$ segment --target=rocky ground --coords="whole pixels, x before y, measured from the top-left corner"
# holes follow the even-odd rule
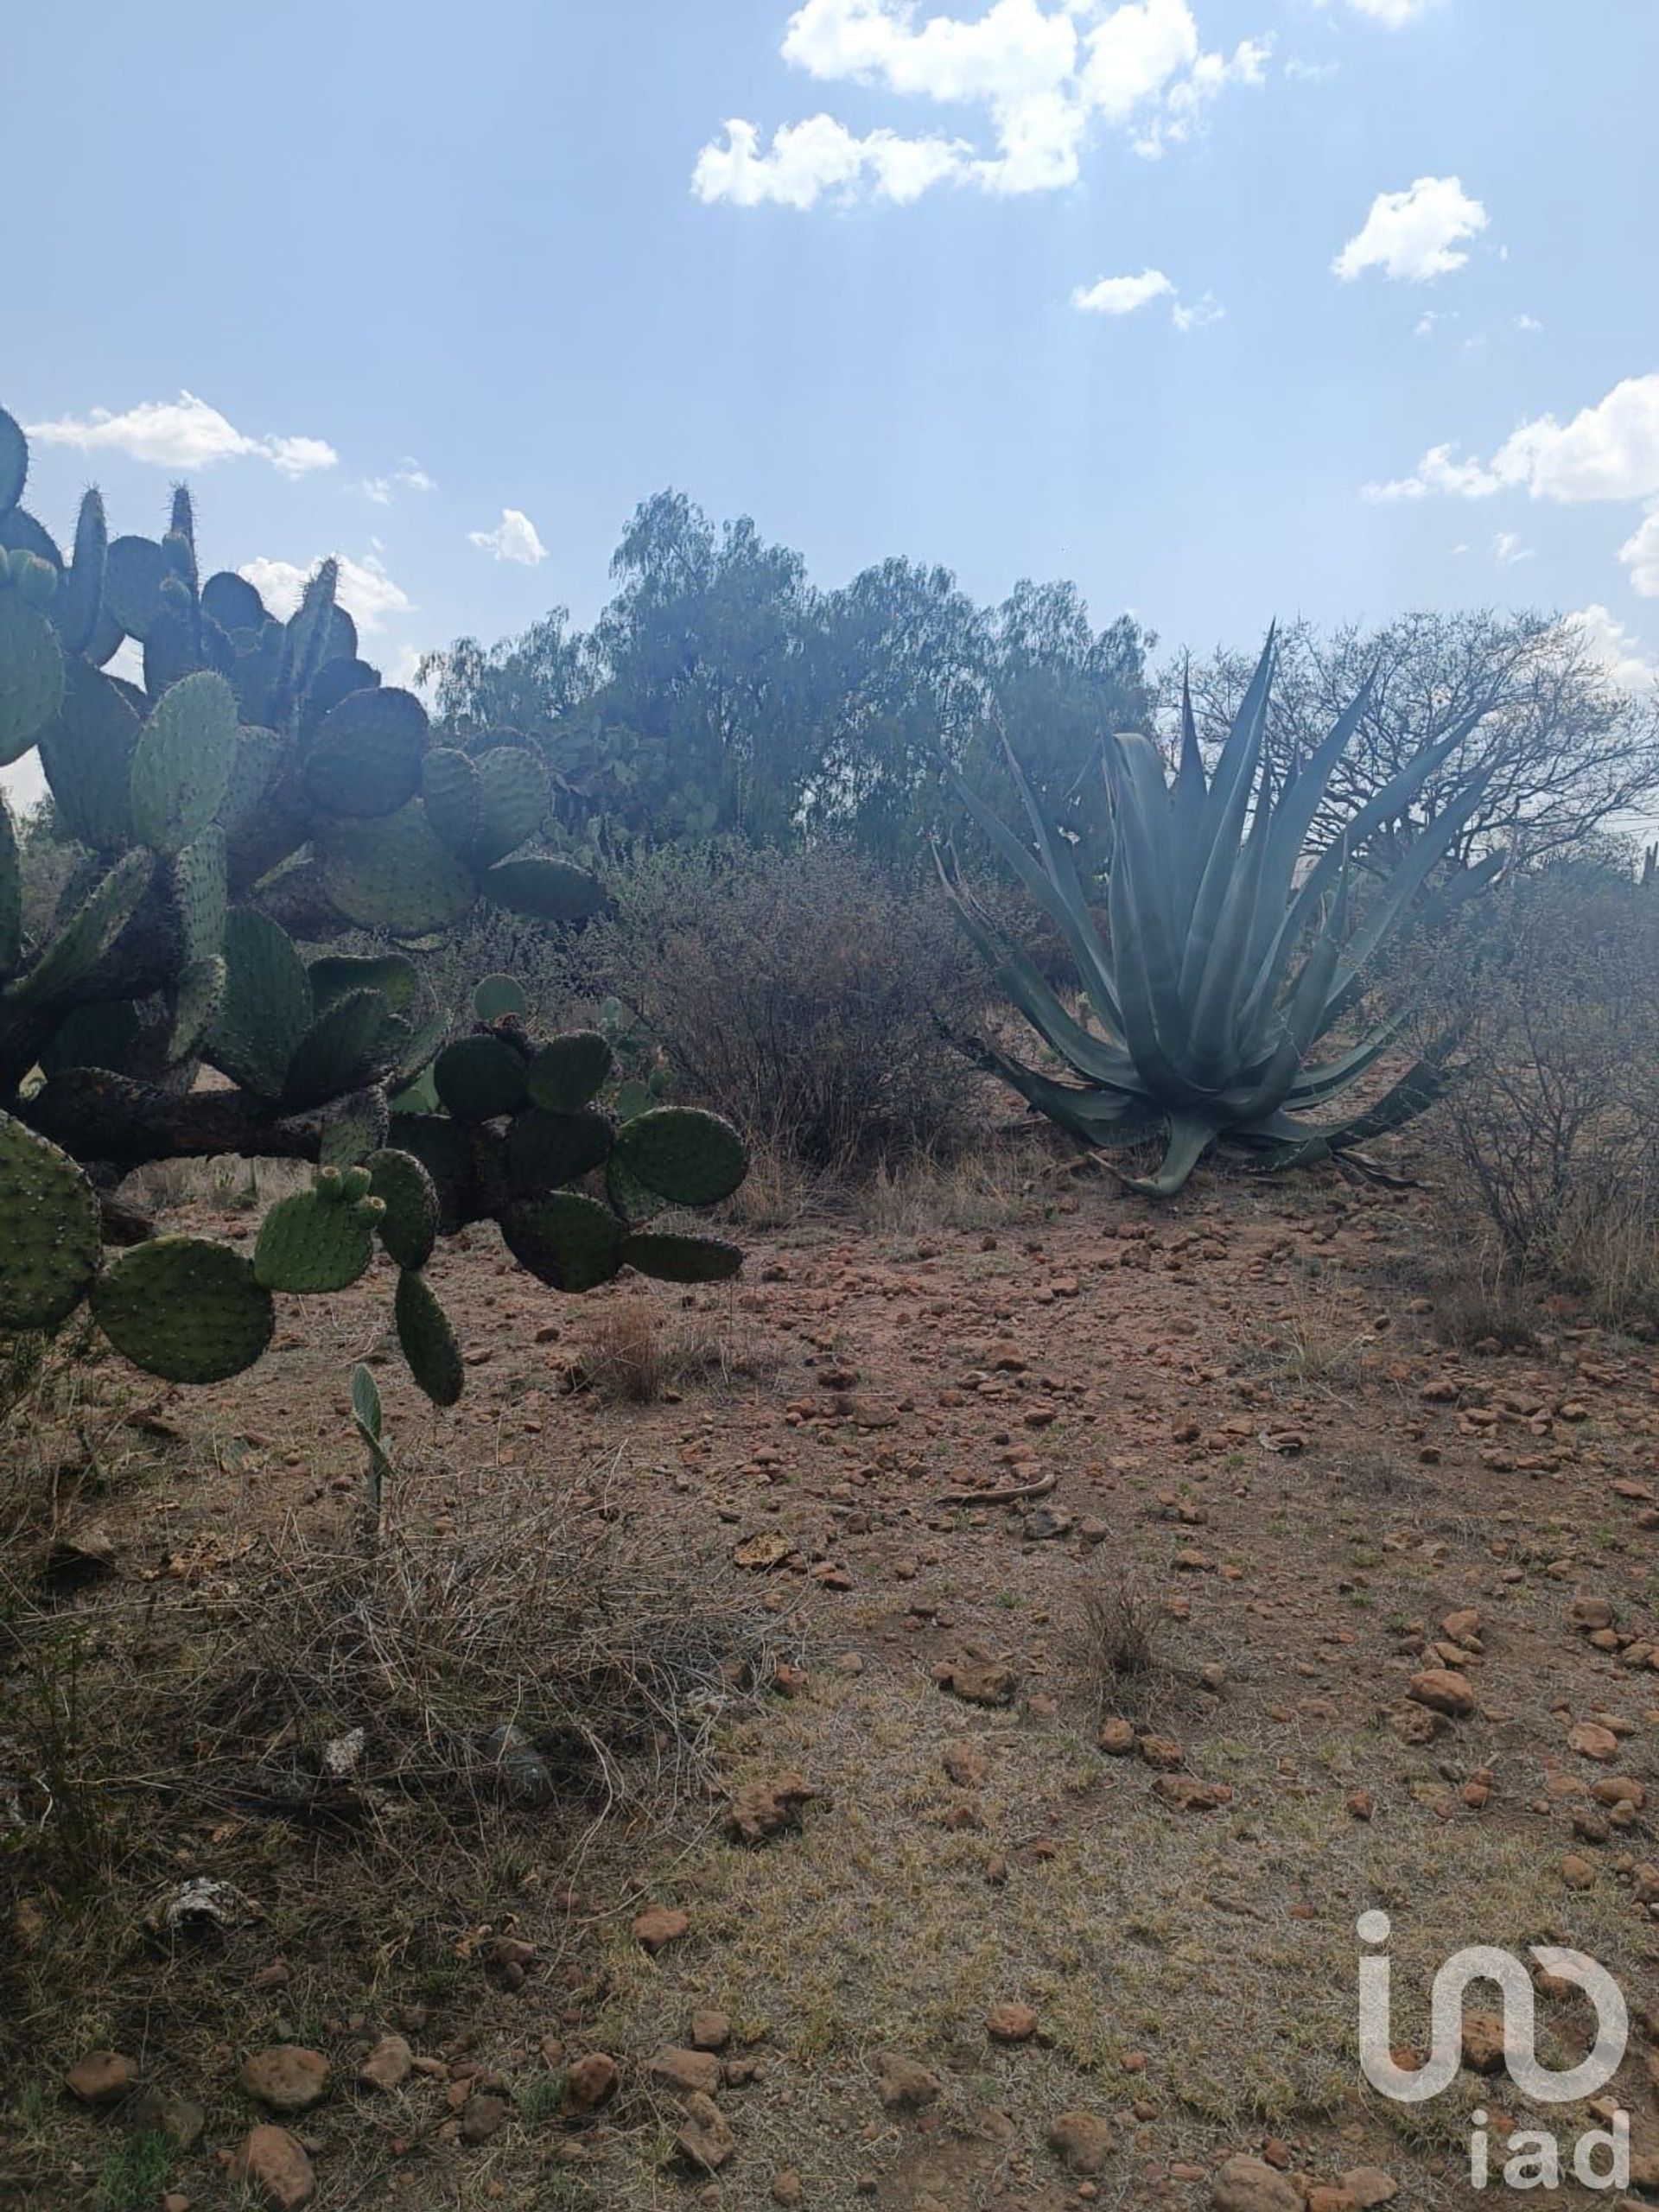
[[[385,1347],[385,1283],[304,1306],[256,1376],[217,1391],[162,1395],[110,1364],[81,1376],[75,1410],[14,1440],[18,1471],[60,1496],[41,1580],[16,1592],[0,1718],[0,1819],[14,1807],[0,2202],[34,2207],[885,2207],[928,2212],[1154,2204],[1255,2212],[1469,2202],[1468,2115],[1579,2134],[1595,2111],[1527,2112],[1503,2070],[1500,2021],[1471,2011],[1459,2077],[1433,2105],[1394,2106],[1364,2087],[1355,2055],[1358,1915],[1390,1915],[1397,2044],[1423,2046],[1433,1970],[1464,1944],[1568,1943],[1618,1975],[1634,2024],[1615,2100],[1632,2114],[1632,2202],[1658,2201],[1659,1852],[1649,1825],[1659,1726],[1659,1351],[1547,1306],[1529,1344],[1478,1338],[1427,1203],[1311,1178],[1278,1188],[1208,1182],[1157,1210],[1099,1180],[1044,1175],[1001,1205],[921,1204],[743,1230],[751,1261],[735,1291],[678,1296],[624,1283],[576,1305],[551,1300],[476,1232],[434,1263],[473,1367],[456,1415],[425,1414]],[[633,1541],[676,1581],[655,1634],[707,1635],[703,1683],[649,1787],[584,1766],[566,1788],[546,1743],[497,1732],[491,1773],[454,1796],[385,1742],[467,1675],[469,1573],[488,1530],[550,1546]],[[391,1509],[416,1602],[382,1674],[323,1675],[271,1730],[254,1788],[227,1760],[227,1690],[266,1649],[351,1631],[358,1503],[346,1378],[370,1355],[406,1467]],[[1588,2006],[1546,1985],[1539,2047],[1558,2066],[1588,2048]],[[517,1619],[526,1668],[564,1599],[553,1586]],[[86,1831],[66,1857],[28,1840],[43,1815]]]

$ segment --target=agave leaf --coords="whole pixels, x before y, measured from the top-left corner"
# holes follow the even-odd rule
[[[1217,1122],[1208,1114],[1184,1111],[1170,1115],[1168,1141],[1165,1155],[1157,1171],[1151,1177],[1125,1178],[1126,1187],[1145,1196],[1172,1197],[1182,1188],[1205,1152],[1211,1147],[1218,1133]]]

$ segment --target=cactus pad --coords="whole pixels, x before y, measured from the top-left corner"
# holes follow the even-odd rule
[[[56,809],[73,836],[97,849],[118,849],[130,841],[132,830],[129,797],[130,766],[141,728],[138,715],[114,682],[77,655],[67,662],[63,700],[58,715],[39,734],[40,755]]]
[[[476,1123],[513,1113],[524,1103],[526,1096],[525,1064],[523,1055],[502,1038],[492,1035],[476,1035],[456,1040],[438,1054],[432,1069],[437,1095],[444,1108],[460,1121]]]
[[[100,1220],[98,1197],[84,1173],[67,1154],[9,1116],[0,1113],[0,1328],[11,1331],[49,1329],[66,1319],[85,1296],[95,1276],[100,1255]]]
[[[399,955],[379,956],[326,956],[312,962],[308,971],[315,1011],[321,1015],[337,1000],[353,991],[370,989],[378,992],[393,1014],[405,1013],[414,999],[418,982],[417,971],[410,961]]]
[[[478,1219],[485,1208],[473,1130],[442,1115],[415,1112],[398,1114],[395,1124],[398,1147],[414,1155],[426,1170],[438,1198],[440,1232],[450,1236],[467,1223]]]
[[[305,788],[313,803],[330,814],[358,817],[377,817],[392,814],[411,799],[418,788],[429,730],[425,710],[413,693],[397,688],[353,690],[326,714],[313,739],[304,768]]]
[[[72,565],[65,575],[50,614],[66,652],[74,656],[86,652],[98,632],[102,606],[107,548],[107,533],[102,499],[96,489],[89,489],[83,498],[78,515]]]
[[[514,1202],[504,1211],[499,1220],[503,1236],[510,1250],[527,1269],[552,1287],[567,1292],[586,1291],[613,1278],[620,1265],[622,1228],[609,1209],[578,1193],[559,1191],[537,1199]]]
[[[282,1103],[295,1109],[317,1106],[355,1089],[384,1070],[389,1057],[387,1035],[393,1023],[385,1001],[377,991],[363,989],[337,999],[312,1023],[296,1046],[283,1079]]]
[[[606,1166],[606,1192],[611,1206],[626,1224],[631,1227],[644,1224],[664,1211],[668,1202],[646,1186],[627,1167],[614,1150]]]
[[[137,1007],[130,1000],[92,1001],[75,1007],[40,1053],[40,1066],[48,1077],[71,1068],[95,1067],[118,1073],[126,1069],[128,1056],[142,1031]]]
[[[226,849],[223,834],[215,823],[172,859],[167,868],[168,893],[178,931],[181,956],[187,964],[223,953],[228,915]]]
[[[26,484],[29,460],[27,442],[20,425],[9,412],[0,409],[0,516],[8,514],[17,506]]]
[[[110,542],[106,558],[104,595],[105,610],[124,633],[143,640],[162,617],[164,608],[160,588],[167,569],[160,544],[137,536],[124,536]]]
[[[19,589],[0,588],[0,766],[13,762],[33,746],[40,732],[54,718],[62,704],[66,665],[57,632],[44,613],[28,603]]]
[[[430,826],[449,850],[465,859],[471,855],[480,817],[481,797],[478,772],[470,757],[458,749],[440,746],[429,751],[423,765],[422,785],[423,808]]]
[[[255,587],[234,571],[219,571],[207,579],[200,591],[201,611],[228,634],[242,630],[256,632],[262,629],[267,618],[263,601]]]
[[[157,852],[173,853],[196,839],[215,817],[226,794],[238,737],[237,702],[226,679],[212,671],[198,671],[173,683],[159,700],[140,733],[130,765],[130,797],[134,835]]]
[[[401,1347],[416,1382],[434,1403],[445,1408],[454,1404],[461,1395],[464,1379],[463,1363],[453,1329],[443,1309],[420,1273],[407,1268],[400,1273],[394,1299],[394,1319]]]
[[[623,1263],[659,1280],[685,1284],[702,1283],[729,1279],[741,1272],[744,1255],[740,1247],[720,1239],[663,1233],[633,1233],[626,1237],[620,1249]]]
[[[539,756],[521,746],[496,747],[475,759],[479,797],[478,820],[469,857],[480,868],[501,860],[537,835],[548,807],[547,771]]]
[[[614,1145],[614,1130],[607,1116],[585,1109],[569,1114],[548,1114],[533,1106],[516,1115],[508,1131],[506,1154],[508,1180],[515,1198],[530,1198],[569,1184],[607,1162]]]
[[[416,938],[446,927],[461,919],[476,901],[477,884],[470,870],[436,837],[417,803],[385,817],[369,821],[334,821],[327,824],[318,839],[317,855],[322,884],[330,900],[346,919],[366,929],[383,929],[396,937]]]
[[[529,1014],[528,1001],[522,987],[515,978],[507,974],[496,974],[483,978],[475,988],[472,996],[475,1020],[489,1024],[509,1015],[522,1020]]]
[[[577,1031],[556,1038],[537,1052],[528,1073],[529,1094],[534,1104],[550,1113],[571,1113],[593,1100],[615,1066],[612,1047],[598,1032]]]
[[[267,1213],[258,1236],[253,1262],[256,1279],[264,1288],[310,1295],[337,1291],[357,1281],[371,1266],[375,1213],[359,1203],[329,1195],[321,1188],[282,1199]]]
[[[208,1058],[234,1082],[269,1100],[279,1097],[290,1059],[313,1020],[312,991],[305,966],[289,938],[274,921],[251,908],[235,908],[227,918],[225,938],[227,978],[226,996],[210,1041]]]
[[[418,1270],[425,1265],[432,1252],[437,1234],[439,1209],[436,1190],[424,1166],[412,1154],[395,1147],[376,1151],[368,1160],[372,1192],[384,1202],[385,1210],[378,1224],[379,1239],[387,1254],[403,1268]]]
[[[217,1020],[223,1001],[226,979],[226,964],[221,954],[208,954],[191,961],[181,969],[173,996],[173,1016],[164,1048],[168,1065],[175,1067],[196,1056]]]
[[[65,928],[48,945],[31,968],[8,987],[3,996],[16,1006],[42,1003],[77,984],[94,968],[129,921],[149,886],[154,865],[150,854],[136,850],[128,854],[101,880]]]
[[[639,1114],[623,1125],[617,1138],[617,1158],[640,1182],[673,1204],[693,1206],[709,1205],[729,1195],[741,1182],[748,1166],[744,1145],[736,1129],[723,1118],[699,1109],[666,1106]]]
[[[604,905],[605,894],[596,878],[565,862],[542,856],[500,861],[485,870],[479,885],[484,898],[507,911],[550,924],[567,925],[588,920]]]
[[[115,1348],[138,1366],[167,1380],[199,1384],[225,1380],[252,1365],[267,1348],[275,1325],[271,1294],[256,1281],[252,1262],[221,1244],[177,1236],[155,1239],[123,1253],[92,1286],[92,1314]]]

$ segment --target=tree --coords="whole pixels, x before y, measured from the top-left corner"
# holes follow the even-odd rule
[[[100,498],[86,494],[70,562],[20,502],[29,467],[23,433],[0,412],[0,766],[38,747],[59,828],[83,849],[57,919],[26,929],[18,834],[0,799],[0,1331],[53,1330],[84,1304],[117,1350],[175,1382],[218,1382],[255,1363],[272,1338],[276,1294],[326,1294],[362,1276],[378,1242],[398,1268],[394,1319],[416,1379],[440,1404],[460,1395],[463,1363],[423,1269],[439,1234],[493,1218],[519,1262],[554,1288],[584,1290],[630,1266],[680,1281],[732,1274],[741,1255],[714,1240],[654,1235],[645,1224],[668,1203],[708,1204],[742,1179],[744,1150],[728,1124],[686,1109],[649,1109],[621,1122],[595,1104],[610,1072],[609,1046],[593,1034],[533,1040],[508,990],[480,1007],[477,1031],[446,1046],[449,1012],[424,1003],[417,969],[396,945],[448,929],[481,901],[552,924],[578,925],[603,902],[594,879],[559,859],[532,852],[548,804],[542,761],[519,745],[464,752],[434,747],[424,708],[363,662],[326,562],[284,625],[238,575],[198,577],[189,495],[178,491],[162,542],[107,537]],[[315,1186],[280,1201],[264,1218],[251,1255],[200,1237],[156,1237],[116,1192],[126,1170],[156,1159],[227,1153],[316,1162]],[[353,926],[381,940],[373,952],[302,954],[279,915],[315,943]],[[142,646],[143,685],[106,671],[129,637]],[[604,1199],[569,1186],[604,1170]]]
[[[1476,771],[1491,771],[1484,798],[1452,848],[1459,861],[1501,842],[1527,863],[1574,851],[1606,824],[1659,791],[1659,700],[1636,698],[1613,684],[1582,629],[1568,617],[1486,611],[1409,613],[1375,632],[1350,625],[1324,635],[1305,622],[1279,632],[1278,672],[1268,731],[1268,757],[1279,775],[1307,754],[1370,677],[1372,683],[1348,751],[1332,779],[1319,824],[1328,835],[1421,750],[1465,725],[1465,733],[1421,790],[1414,804],[1422,819],[1436,820]],[[1195,717],[1206,750],[1218,747],[1247,690],[1252,664],[1247,656],[1220,650],[1190,670]],[[1179,697],[1181,670],[1166,671],[1161,690],[1166,710]],[[1402,840],[1382,836],[1373,849],[1381,860],[1397,858]]]
[[[1088,772],[1107,729],[1145,722],[1144,637],[1127,617],[1096,634],[1074,585],[1021,583],[1001,608],[979,607],[948,570],[892,558],[830,592],[813,588],[798,554],[765,543],[747,518],[717,528],[682,494],[662,493],[636,511],[612,565],[620,588],[588,632],[574,632],[563,611],[491,649],[465,639],[430,664],[440,714],[457,742],[471,747],[508,728],[526,734],[550,763],[556,817],[579,840],[614,829],[646,839],[693,839],[732,832],[772,845],[811,834],[843,834],[881,858],[913,862],[938,820],[941,765],[973,764],[989,785],[1005,785],[1004,736],[1020,751],[1067,826],[1100,828],[1104,799]]]

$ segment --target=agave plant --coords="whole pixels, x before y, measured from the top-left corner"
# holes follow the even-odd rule
[[[954,860],[935,859],[969,932],[1019,1009],[1078,1082],[1060,1081],[976,1039],[975,1055],[1056,1122],[1094,1147],[1139,1145],[1162,1135],[1166,1147],[1158,1172],[1130,1186],[1157,1197],[1179,1192],[1205,1152],[1221,1140],[1269,1168],[1343,1154],[1419,1114],[1444,1089],[1450,1038],[1437,1041],[1365,1110],[1344,1120],[1308,1120],[1376,1065],[1401,1031],[1402,1012],[1322,1059],[1315,1048],[1359,1001],[1361,971],[1410,912],[1429,921],[1492,880],[1503,855],[1461,870],[1418,899],[1478,804],[1491,772],[1476,772],[1442,812],[1420,830],[1350,928],[1353,860],[1378,830],[1406,816],[1415,796],[1481,719],[1477,712],[1421,752],[1352,815],[1340,837],[1314,855],[1306,849],[1329,779],[1369,703],[1369,681],[1316,751],[1278,781],[1263,748],[1274,654],[1272,633],[1211,773],[1205,766],[1185,684],[1179,766],[1172,779],[1148,737],[1117,734],[1103,747],[1115,836],[1105,893],[1108,937],[1097,931],[1071,847],[1049,825],[1017,760],[1009,761],[1034,834],[1033,852],[953,772],[956,794],[1069,945],[1091,1020],[1077,1018],[969,890]]]

